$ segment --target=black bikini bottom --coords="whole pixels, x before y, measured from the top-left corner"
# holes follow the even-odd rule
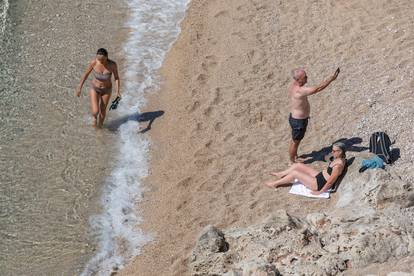
[[[321,171],[320,173],[316,175],[316,180],[318,188],[318,191],[320,191],[324,186],[327,182]]]

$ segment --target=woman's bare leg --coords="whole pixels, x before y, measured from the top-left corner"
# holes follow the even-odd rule
[[[305,186],[309,189],[315,191],[319,190],[318,189],[317,180],[316,182],[316,177],[302,172],[296,172],[295,177],[297,179]]]
[[[285,185],[288,184],[293,183],[295,179],[297,179],[307,187],[312,190],[317,190],[317,186],[316,179],[313,175],[297,170],[294,169],[281,179],[280,180],[271,182],[267,182],[266,185],[270,187],[275,187],[275,188],[281,185]]]
[[[294,170],[300,171],[310,175],[316,176],[318,173],[318,171],[317,171],[311,167],[301,163],[297,163],[293,164],[286,170],[279,172],[273,172],[270,174],[281,178],[283,177]]]
[[[99,119],[99,127],[102,127],[105,119],[106,117],[106,109],[110,99],[111,95],[110,93],[105,93],[107,94],[103,94],[100,98],[101,98],[100,102]]]
[[[89,92],[90,96],[91,112],[93,117],[93,121],[92,123],[93,127],[96,127],[97,125],[97,119],[99,112],[99,100],[98,95],[95,90],[91,89],[90,90]]]
[[[293,182],[295,178],[292,174],[293,173],[290,173],[284,176],[280,179],[276,181],[271,181],[264,183],[268,186],[273,188],[277,188],[278,186],[288,184],[293,183]]]
[[[299,171],[312,176],[315,177],[320,172],[307,165],[302,163],[295,163],[294,166],[295,170]]]
[[[296,165],[297,164],[292,164],[288,169],[278,172],[272,172],[269,174],[276,176],[280,178],[282,178],[288,174],[295,169]]]

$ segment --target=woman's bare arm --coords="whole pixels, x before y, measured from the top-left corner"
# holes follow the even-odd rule
[[[114,62],[113,66],[113,70],[114,76],[116,87],[116,93],[118,97],[121,97],[120,90],[120,80],[118,72],[117,64]]]
[[[343,171],[344,165],[340,164],[333,166],[332,170],[333,170],[331,175],[330,176],[327,180],[326,184],[323,187],[319,192],[322,193],[327,191],[336,181]]]
[[[76,93],[75,93],[77,97],[80,97],[83,85],[84,85],[84,83],[88,77],[90,73],[93,69],[96,61],[94,60],[90,62],[87,69],[83,75],[81,79],[80,83],[76,90]]]

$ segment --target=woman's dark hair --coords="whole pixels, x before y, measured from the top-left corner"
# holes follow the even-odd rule
[[[96,54],[98,55],[102,55],[106,57],[108,57],[108,53],[106,49],[102,48],[98,49]]]

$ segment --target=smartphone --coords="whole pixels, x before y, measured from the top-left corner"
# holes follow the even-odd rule
[[[340,71],[340,68],[338,67],[335,72],[335,75],[338,75]]]

